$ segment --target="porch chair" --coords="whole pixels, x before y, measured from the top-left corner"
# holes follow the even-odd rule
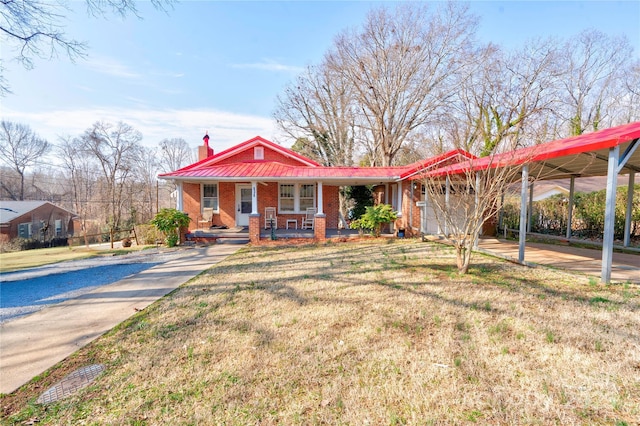
[[[203,208],[202,214],[199,216],[198,221],[199,228],[200,228],[204,229],[206,224],[206,228],[210,228],[213,215],[213,208]]]
[[[269,229],[273,222],[273,226],[275,230],[278,227],[277,222],[276,207],[266,207],[265,210],[265,220],[264,229]]]
[[[304,229],[314,229],[314,219],[316,212],[316,208],[308,208],[307,207],[305,216],[302,220],[302,224],[301,228]]]

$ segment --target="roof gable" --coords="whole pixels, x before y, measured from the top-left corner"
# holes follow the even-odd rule
[[[190,165],[176,171],[183,171],[201,169],[225,163],[232,163],[236,162],[241,163],[263,161],[254,159],[253,148],[260,146],[265,149],[264,158],[267,162],[271,156],[271,161],[286,162],[293,166],[297,166],[318,167],[320,164],[289,149],[272,142],[259,136],[253,138]],[[274,155],[269,154],[274,152]]]
[[[453,164],[458,163],[462,160],[476,159],[477,157],[467,151],[460,149],[455,149],[434,157],[429,158],[415,162],[406,166],[406,170],[400,176],[401,179],[414,179],[427,169],[442,167]]]

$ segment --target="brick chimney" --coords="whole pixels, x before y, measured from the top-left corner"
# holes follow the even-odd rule
[[[204,137],[203,136],[204,145],[198,147],[198,159],[199,161],[207,158],[213,156],[214,153],[212,148],[210,148],[209,143],[209,138],[208,133],[207,131]]]

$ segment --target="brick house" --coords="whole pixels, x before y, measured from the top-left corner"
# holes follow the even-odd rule
[[[345,223],[339,212],[339,189],[343,186],[373,185],[376,202],[391,204],[398,213],[398,219],[392,228],[404,228],[408,235],[421,232],[424,226],[424,192],[421,182],[421,170],[450,164],[474,156],[462,150],[454,150],[439,156],[405,166],[391,167],[326,167],[293,151],[258,136],[216,154],[209,145],[209,136],[205,135],[203,145],[199,147],[199,161],[176,171],[159,175],[163,179],[172,180],[177,186],[177,209],[186,212],[192,219],[189,232],[197,230],[207,209],[213,215],[204,220],[213,227],[248,227],[250,241],[260,240],[260,230],[266,228],[265,215],[267,208],[275,208],[278,228],[301,227],[308,207],[315,209],[313,224],[313,236],[321,240],[326,238],[327,230],[336,229]]]
[[[45,241],[49,241],[54,238],[64,238],[73,233],[74,227],[74,220],[77,216],[72,212],[46,201],[0,201],[0,239],[5,242],[18,237],[29,239],[35,239]]]

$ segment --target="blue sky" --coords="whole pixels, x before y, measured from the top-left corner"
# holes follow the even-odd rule
[[[369,9],[394,3],[355,1],[288,1],[284,2],[216,1],[185,1],[175,5],[175,9],[167,14],[154,9],[146,2],[139,5],[142,21],[132,16],[123,20],[110,14],[107,19],[88,17],[82,1],[76,1],[66,29],[69,36],[89,43],[88,58],[73,63],[63,56],[53,60],[36,60],[34,70],[27,70],[9,60],[11,51],[3,46],[2,53],[7,68],[6,75],[13,93],[1,100],[1,118],[30,125],[36,133],[54,143],[63,135],[77,136],[99,119],[109,122],[124,121],[143,133],[143,145],[154,146],[163,138],[182,137],[193,147],[200,145],[205,131],[209,131],[213,148],[219,151],[257,135],[288,144],[277,131],[271,117],[277,97],[305,66],[319,63],[338,33],[347,28],[360,26]],[[595,28],[611,35],[625,35],[635,48],[634,57],[640,57],[640,1],[499,2],[473,1],[470,9],[480,17],[479,38],[515,49],[531,37],[568,37],[588,28]]]

